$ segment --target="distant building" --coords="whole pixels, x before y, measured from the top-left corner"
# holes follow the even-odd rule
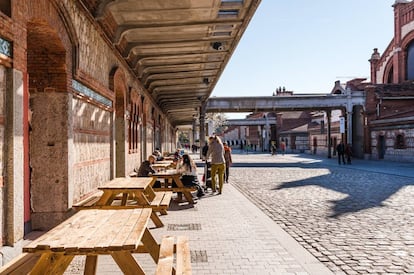
[[[358,89],[364,89],[367,95],[365,115],[366,117],[366,136],[365,153],[375,159],[383,159],[401,161],[414,161],[414,50],[414,2],[402,1],[395,1],[394,8],[394,36],[382,55],[375,48],[370,60],[371,68],[371,85],[359,85]]]

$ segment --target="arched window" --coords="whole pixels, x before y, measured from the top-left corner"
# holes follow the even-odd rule
[[[395,148],[398,149],[404,149],[405,147],[405,139],[403,134],[398,134],[396,137],[395,144]]]
[[[11,0],[3,0],[5,1],[0,1],[0,12],[1,12],[8,16],[9,17],[11,17]]]
[[[393,83],[393,68],[391,65],[391,67],[388,74],[387,78],[387,82],[385,82],[389,84]]]
[[[410,43],[407,48],[407,68],[406,66],[407,74],[407,80],[414,80],[414,41]]]

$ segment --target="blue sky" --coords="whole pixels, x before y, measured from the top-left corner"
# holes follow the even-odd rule
[[[369,60],[374,48],[378,48],[381,54],[392,40],[394,26],[393,19],[394,15],[393,8],[394,0],[292,0],[288,1],[272,0],[262,0],[255,14],[213,91],[212,96],[270,96],[276,88],[285,86],[287,90],[297,93],[330,93],[335,81],[345,82],[354,77],[365,77],[369,79],[370,73]]]

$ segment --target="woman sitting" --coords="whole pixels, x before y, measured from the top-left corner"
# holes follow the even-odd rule
[[[184,186],[190,187],[195,186],[197,187],[197,197],[200,197],[204,195],[204,191],[200,184],[198,180],[197,173],[197,168],[194,161],[191,158],[188,154],[184,154],[182,157],[181,161],[177,164],[177,172],[181,173],[182,174],[181,181],[182,181]]]

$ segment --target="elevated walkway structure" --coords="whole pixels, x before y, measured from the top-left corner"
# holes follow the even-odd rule
[[[327,115],[327,130],[328,140],[331,140],[331,110],[341,109],[346,120],[346,133],[347,143],[356,143],[359,141],[353,141],[353,121],[362,121],[359,117],[353,120],[353,116],[361,116],[360,112],[355,112],[353,107],[358,106],[361,110],[365,105],[366,97],[364,91],[346,91],[341,94],[300,94],[285,96],[242,97],[212,97],[207,100],[200,110],[200,125],[204,125],[205,114],[212,112],[222,112],[226,113],[237,112],[274,112],[297,111],[311,110],[316,111],[325,111]],[[203,145],[205,141],[204,127],[200,127],[200,140]],[[331,157],[331,144],[328,144],[328,157]],[[354,127],[364,127],[361,123]]]
[[[319,110],[346,109],[347,112],[352,112],[352,106],[359,105],[363,106],[365,103],[365,93],[361,91],[354,92],[346,94],[306,94],[287,96],[275,96],[253,97],[212,97],[207,100],[205,110],[207,113],[212,112],[257,112],[288,111]]]

